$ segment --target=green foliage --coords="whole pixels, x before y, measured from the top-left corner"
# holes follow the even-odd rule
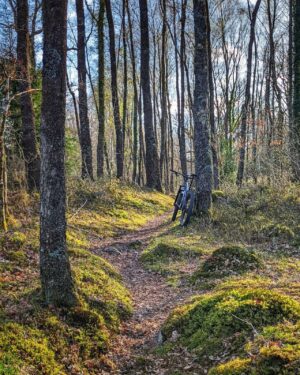
[[[214,251],[211,256],[206,259],[203,263],[198,271],[192,276],[195,281],[199,278],[207,278],[211,277],[220,278],[225,276],[242,274],[242,273],[259,268],[262,264],[260,257],[254,251],[243,247],[237,246],[224,246]]]
[[[66,129],[65,140],[65,145],[66,159],[65,163],[66,167],[66,171],[69,176],[73,176],[80,175],[81,161],[80,151],[80,147],[78,139],[78,135],[73,131],[70,129]]]
[[[235,290],[217,292],[198,297],[195,297],[193,301],[174,310],[165,323],[162,330],[163,336],[167,339],[171,338],[174,331],[178,331],[180,342],[189,348],[195,350],[199,357],[203,361],[213,361],[218,360],[219,356],[226,357],[243,352],[243,346],[256,332],[269,325],[273,325],[288,320],[295,321],[300,318],[300,304],[291,298],[282,294],[262,289],[244,290]]]

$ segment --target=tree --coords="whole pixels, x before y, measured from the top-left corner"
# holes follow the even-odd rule
[[[109,29],[110,52],[111,68],[111,81],[112,101],[114,117],[115,128],[116,136],[116,154],[117,174],[117,178],[123,177],[124,156],[123,139],[123,128],[121,123],[120,114],[118,92],[117,67],[116,63],[115,40],[115,33],[114,24],[110,0],[105,0],[107,17]]]
[[[194,137],[195,159],[195,165],[197,194],[196,198],[197,204],[196,211],[198,215],[208,215],[211,204],[212,182],[213,178],[212,161],[212,156],[210,138],[209,109],[209,82],[208,43],[208,8],[205,0],[194,0],[194,6],[193,10],[194,18],[195,40],[194,69],[195,80],[193,113],[194,119]]]
[[[90,134],[88,112],[87,94],[86,77],[86,61],[85,50],[86,46],[85,37],[85,20],[83,0],[76,0],[77,24],[77,30],[78,38],[77,43],[78,83],[79,105],[80,133],[81,156],[82,162],[82,178],[89,178],[93,179],[92,152],[91,139]]]
[[[143,96],[144,127],[145,131],[146,155],[145,165],[146,171],[147,186],[162,191],[159,169],[158,155],[153,126],[153,118],[151,94],[150,83],[150,73],[149,62],[150,58],[149,51],[149,37],[148,14],[148,9],[147,0],[139,0],[140,10],[141,47],[141,84]]]
[[[105,5],[105,0],[100,0],[100,5],[98,21],[97,25],[98,35],[98,94],[99,100],[98,108],[99,106],[98,132],[97,155],[97,177],[102,177],[104,172],[104,165],[105,131],[105,95],[104,88],[105,84],[104,79],[105,74],[104,57],[104,27]]]
[[[28,0],[17,0],[16,9],[17,53],[17,67],[18,91],[23,94],[19,96],[22,124],[22,145],[24,156],[26,174],[27,186],[29,191],[38,190],[40,185],[40,157],[37,148],[35,129],[34,113],[33,108],[30,90],[31,89],[30,78],[30,37],[28,29]]]
[[[66,247],[66,219],[65,215],[66,205],[66,197],[64,159],[65,123],[66,87],[66,41],[67,19],[67,0],[48,0],[43,2],[43,28],[44,32],[43,51],[42,108],[41,141],[41,195],[40,224],[40,266],[42,290],[44,298],[47,304],[70,307],[76,304],[77,300]]]
[[[219,189],[219,168],[218,161],[217,144],[216,135],[215,116],[214,112],[215,108],[214,96],[213,71],[212,61],[211,40],[211,35],[209,15],[208,2],[206,2],[207,8],[207,21],[208,55],[208,59],[209,81],[209,102],[210,120],[211,138],[212,150],[213,172],[213,180],[215,189]]]
[[[296,181],[300,181],[300,4],[299,0],[294,2],[293,19],[293,30],[294,28],[293,37],[294,60],[293,63],[293,123],[292,130],[292,156],[293,176]]]
[[[238,172],[237,174],[236,185],[241,186],[243,181],[245,164],[246,144],[247,119],[250,101],[251,98],[250,93],[251,86],[252,64],[253,47],[255,36],[255,27],[257,16],[258,11],[262,0],[257,0],[250,19],[250,34],[248,48],[247,66],[246,81],[246,86],[245,91],[244,102],[242,108],[241,128],[240,135],[239,158]]]

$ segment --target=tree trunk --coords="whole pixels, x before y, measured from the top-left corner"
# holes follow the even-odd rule
[[[293,134],[292,157],[293,174],[296,181],[300,181],[300,2],[296,0],[294,7],[294,23],[293,21],[294,35],[293,41],[294,47],[294,53],[293,72],[294,76],[293,93],[293,128],[292,132]]]
[[[212,153],[213,167],[213,177],[214,189],[219,189],[219,172],[218,157],[217,148],[216,129],[215,125],[214,102],[214,94],[213,71],[212,61],[211,38],[211,34],[209,16],[209,11],[208,4],[206,1],[207,7],[207,19],[208,23],[207,26],[208,48],[208,59],[209,81],[209,106],[210,118],[211,140]]]
[[[208,216],[211,205],[211,198],[213,177],[209,118],[209,92],[208,33],[208,17],[206,0],[194,0],[194,18],[195,40],[194,71],[195,78],[194,99],[194,108],[193,112],[194,120],[194,137],[195,159],[195,169],[197,176],[196,180],[197,190],[197,204],[196,211],[198,215]]]
[[[110,0],[105,0],[107,17],[109,29],[110,52],[111,68],[111,80],[112,102],[114,115],[114,119],[116,135],[116,152],[117,174],[117,178],[122,178],[123,176],[124,155],[123,142],[123,131],[120,116],[119,101],[118,94],[117,71],[116,59],[115,44],[115,35],[114,24]]]
[[[240,188],[243,182],[245,165],[246,145],[247,117],[249,108],[250,98],[251,79],[252,71],[252,62],[253,46],[255,35],[255,27],[257,16],[258,11],[262,0],[257,0],[253,11],[251,16],[250,33],[250,37],[248,46],[247,69],[246,85],[244,102],[242,108],[241,128],[240,135],[239,160],[238,171],[237,176],[236,183]]]
[[[131,15],[130,9],[128,5],[128,1],[126,1],[126,5],[128,18],[129,33],[130,47],[130,51],[132,67],[132,75],[134,94],[133,123],[133,167],[132,180],[134,183],[137,182],[137,163],[138,155],[137,157],[138,149],[138,91],[137,87],[136,68],[136,61],[134,45],[133,38]]]
[[[20,105],[22,121],[22,144],[25,162],[26,175],[28,190],[32,191],[36,189],[39,190],[40,182],[40,157],[37,150],[34,119],[34,114],[31,96],[29,92],[25,93],[31,89],[30,80],[30,37],[28,27],[28,0],[17,0],[17,18],[16,22],[17,38],[17,57],[18,63],[17,67],[18,79],[18,90],[24,94],[20,95]]]
[[[99,109],[98,120],[98,132],[97,155],[97,178],[102,177],[104,173],[104,161],[105,129],[105,79],[104,52],[104,27],[105,5],[105,0],[100,0],[100,5],[98,23],[97,25],[98,29],[98,99],[99,103],[98,105]]]
[[[139,0],[140,10],[141,36],[141,83],[143,94],[144,125],[145,132],[146,156],[145,164],[146,168],[147,186],[161,191],[162,190],[160,178],[158,156],[153,127],[153,117],[151,95],[150,85],[149,54],[149,40],[148,17],[148,9],[147,0]]]
[[[186,53],[185,48],[186,44],[185,39],[185,32],[186,14],[187,0],[182,0],[181,21],[181,29],[180,52],[180,92],[180,118],[178,130],[179,145],[181,166],[182,172],[183,174],[187,174],[186,148],[185,139],[185,67]]]
[[[66,42],[67,20],[67,0],[49,0],[43,2],[43,28],[44,32],[43,51],[42,117],[41,132],[41,197],[40,220],[40,264],[42,291],[47,304],[58,306],[74,306],[77,302],[66,246],[66,219],[65,215],[66,205],[65,173],[64,162],[66,86]]]
[[[123,112],[122,116],[123,136],[123,154],[125,150],[125,137],[126,133],[127,113],[127,108],[128,86],[128,78],[127,57],[127,51],[126,30],[126,4],[128,0],[123,0],[122,13],[122,31],[123,53]]]
[[[76,0],[77,24],[77,28],[78,38],[77,42],[78,76],[79,107],[80,129],[81,129],[80,134],[81,138],[80,142],[81,146],[82,168],[82,178],[89,178],[93,179],[92,152],[91,139],[90,134],[88,112],[87,94],[86,77],[86,64],[85,49],[86,45],[85,38],[85,22],[84,7],[83,0]]]

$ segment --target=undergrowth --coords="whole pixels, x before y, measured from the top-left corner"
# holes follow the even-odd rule
[[[157,352],[161,356],[170,355],[183,347],[191,353],[197,355],[197,363],[211,375],[296,374],[300,367],[300,339],[299,332],[300,314],[300,228],[299,224],[300,210],[300,187],[296,185],[289,185],[282,187],[273,187],[258,185],[239,189],[228,186],[214,194],[214,202],[211,214],[211,223],[205,227],[202,222],[195,217],[188,228],[173,227],[164,234],[169,242],[193,243],[196,248],[201,248],[200,263],[190,277],[192,283],[191,287],[196,288],[194,298],[172,312],[162,327],[162,332],[165,342]],[[163,262],[172,262],[172,257],[166,252],[167,259]],[[188,374],[193,373],[193,365],[190,369],[182,372]],[[160,241],[164,241],[163,235]]]
[[[158,193],[147,191],[115,181],[91,183],[73,180],[69,181],[68,194],[68,224],[67,241],[73,275],[80,301],[79,306],[68,311],[44,306],[40,293],[38,257],[38,195],[30,196],[23,192],[13,193],[9,200],[13,204],[10,208],[10,231],[0,235],[0,374],[6,375],[25,374],[98,374],[104,370],[111,372],[115,366],[106,355],[112,335],[118,332],[120,322],[130,316],[132,310],[130,294],[123,285],[121,278],[112,265],[90,251],[90,241],[136,229],[158,214],[169,208],[170,198]]]

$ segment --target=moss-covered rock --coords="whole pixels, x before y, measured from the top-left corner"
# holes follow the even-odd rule
[[[238,290],[232,291],[224,291],[197,297],[191,302],[174,310],[165,323],[162,329],[162,333],[165,340],[169,340],[178,336],[178,341],[191,350],[195,350],[201,361],[218,361],[220,356],[229,358],[232,354],[237,355],[243,352],[243,348],[247,341],[250,339],[265,326],[274,325],[287,320],[295,321],[300,318],[300,304],[296,301],[289,297],[278,293],[262,289],[247,291]]]
[[[196,281],[200,278],[207,278],[211,277],[218,278],[231,275],[236,275],[259,268],[262,264],[261,259],[258,254],[251,250],[238,246],[224,246],[214,251],[211,256],[206,259],[198,270],[194,274],[192,278],[193,281]]]
[[[294,324],[286,322],[275,326],[268,326],[263,329],[262,333],[253,340],[246,344],[245,349],[247,356],[244,358],[236,358],[218,366],[210,370],[209,375],[225,375],[229,374],[244,375],[258,374],[267,375],[279,374],[284,375],[291,375],[296,374],[300,367],[300,322]]]

